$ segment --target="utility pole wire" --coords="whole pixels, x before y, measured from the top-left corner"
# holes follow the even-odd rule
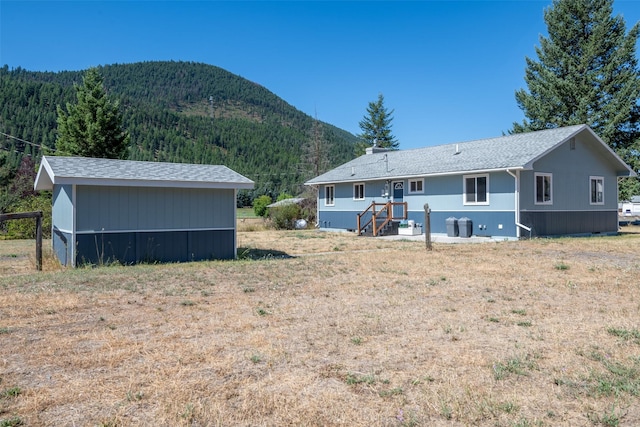
[[[20,142],[25,143],[32,146],[37,147],[41,149],[43,148],[43,146],[40,144],[33,143],[29,141],[7,134],[3,132],[0,132],[0,135],[4,136],[8,138],[16,140]],[[53,151],[57,151],[56,150],[52,148],[44,147],[45,148],[49,149]]]

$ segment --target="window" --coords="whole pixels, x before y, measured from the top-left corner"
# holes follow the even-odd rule
[[[326,186],[325,187],[325,200],[324,202],[325,206],[334,206],[334,192],[335,186],[333,185],[328,185]]]
[[[594,205],[600,205],[604,204],[604,177],[592,176],[590,179],[590,203]]]
[[[421,179],[419,180],[409,180],[409,194],[416,193],[422,193],[424,192],[423,185],[423,180]]]
[[[552,205],[552,174],[542,173],[535,173],[535,204],[543,204]]]
[[[489,175],[474,175],[472,176],[464,176],[464,204],[489,204],[489,200],[488,196],[489,192]]]
[[[364,183],[355,183],[353,187],[353,199],[356,200],[364,200],[365,196],[364,191],[365,187]]]

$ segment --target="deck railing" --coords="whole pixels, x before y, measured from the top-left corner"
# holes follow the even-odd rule
[[[373,236],[377,236],[382,229],[390,222],[396,220],[407,220],[407,202],[390,202],[382,203],[372,202],[365,210],[357,215],[357,225],[358,235],[361,235],[366,228],[371,224]],[[402,215],[398,217],[394,215],[394,206],[402,206]],[[362,218],[369,214],[371,215],[366,221]],[[382,220],[380,224],[378,220]]]

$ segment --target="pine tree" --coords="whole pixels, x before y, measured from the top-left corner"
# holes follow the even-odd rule
[[[548,37],[540,36],[540,46],[535,48],[539,61],[526,58],[527,65],[525,79],[528,88],[516,91],[516,100],[526,118],[522,123],[514,123],[512,133],[522,132],[578,124],[587,124],[607,143],[630,164],[636,163],[639,153],[634,147],[640,137],[640,77],[635,51],[640,29],[640,23],[636,23],[627,34],[624,18],[620,16],[613,16],[613,0],[553,0],[553,5],[545,10],[544,18],[547,25]]]
[[[399,149],[399,143],[391,131],[393,116],[394,110],[388,111],[384,104],[384,97],[379,93],[377,101],[368,103],[367,113],[359,123],[362,133],[358,135],[359,141],[356,145],[356,154],[360,155],[364,153],[367,147],[371,147],[375,144],[377,147],[394,149]]]
[[[103,85],[103,80],[97,68],[91,68],[86,73],[83,79],[83,84],[76,87],[77,104],[67,103],[67,113],[58,105],[58,136],[56,142],[56,155],[60,155],[122,159],[127,157],[130,136],[122,127],[122,117],[119,111],[119,104],[109,100]]]

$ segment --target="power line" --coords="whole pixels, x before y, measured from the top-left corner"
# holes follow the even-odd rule
[[[8,138],[13,139],[26,144],[43,149],[43,147],[41,144],[37,144],[20,138],[7,134],[3,132],[0,132],[0,135],[4,136]],[[57,151],[56,150],[52,148],[44,147],[53,151]]]

